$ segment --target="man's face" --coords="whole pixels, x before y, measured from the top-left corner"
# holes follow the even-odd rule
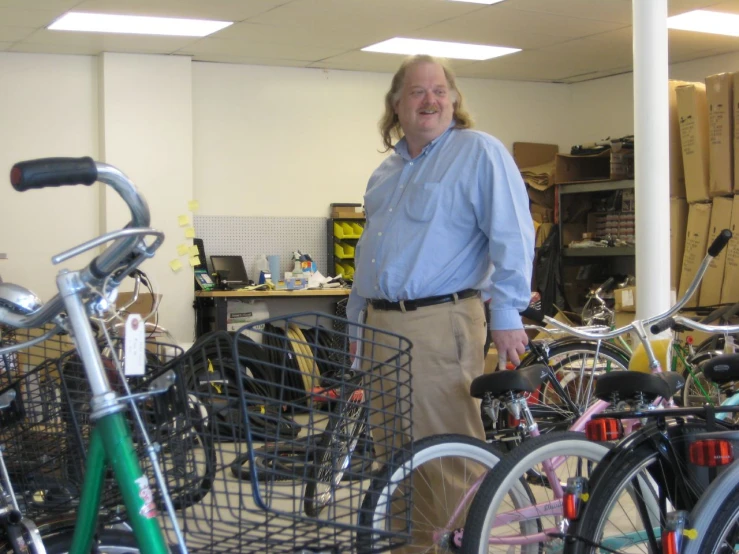
[[[449,86],[443,69],[440,65],[433,63],[420,63],[408,68],[398,102],[395,106],[395,111],[398,116],[401,127],[409,142],[420,147],[424,146],[442,134],[449,126],[453,117],[453,92],[449,90]]]

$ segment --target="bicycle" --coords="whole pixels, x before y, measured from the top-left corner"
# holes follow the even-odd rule
[[[569,434],[560,442],[555,433],[533,438],[505,456],[505,466],[499,464],[497,471],[488,473],[475,495],[463,534],[458,533],[456,539],[463,552],[487,552],[491,544],[505,548],[526,547],[532,552],[544,545],[548,548],[552,547],[550,533],[559,532],[559,523],[562,518],[564,484],[555,470],[572,471],[579,477],[590,470],[606,454],[607,446],[591,443],[577,444],[578,436]],[[615,331],[589,332],[573,328],[548,317],[538,319],[575,336],[591,340],[607,340],[632,331],[639,337],[648,355],[651,372],[658,375],[613,372],[598,380],[596,390],[609,382],[611,391],[616,392],[621,388],[629,392],[624,396],[636,396],[641,403],[649,399],[660,404],[663,398],[669,400],[682,384],[680,377],[670,373],[661,374],[661,367],[651,348],[644,326],[670,317],[680,309],[695,291],[712,258],[726,245],[732,234],[727,230],[722,233],[712,245],[685,296],[666,312],[642,322],[638,320]],[[527,411],[526,396],[538,385],[531,381],[527,387],[524,382],[501,400],[522,415],[521,425],[529,429],[532,435],[538,434],[536,422]],[[517,485],[523,478],[531,485],[535,479],[540,493],[552,494],[543,501],[539,498],[533,504],[523,508],[501,506],[510,495],[509,490]],[[583,431],[593,416],[607,409],[610,403],[602,399],[590,407],[572,426],[572,430]],[[510,535],[501,537],[499,533],[513,522],[520,522],[516,530],[508,528]],[[534,533],[520,526],[527,521],[540,530]],[[568,457],[574,453],[576,459],[573,465],[568,465]],[[495,538],[491,536],[493,530],[498,534]],[[537,319],[536,314],[530,314],[530,318]]]

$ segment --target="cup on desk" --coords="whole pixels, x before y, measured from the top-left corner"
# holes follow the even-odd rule
[[[275,283],[279,280],[280,274],[280,255],[268,255],[267,258],[268,263],[273,282]]]

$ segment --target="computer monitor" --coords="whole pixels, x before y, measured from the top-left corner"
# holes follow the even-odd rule
[[[242,256],[236,255],[211,255],[211,262],[213,271],[221,277],[222,282],[226,284],[229,288],[238,288],[248,285],[248,278]]]

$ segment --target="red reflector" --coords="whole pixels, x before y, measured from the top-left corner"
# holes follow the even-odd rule
[[[577,497],[576,493],[565,493],[563,500],[563,513],[564,517],[570,520],[576,520],[578,516],[578,506]]]
[[[678,540],[677,542],[678,535],[676,531],[669,531],[662,534],[662,554],[679,554]]]
[[[14,186],[18,185],[21,181],[22,177],[22,172],[20,168],[16,166],[13,166],[11,170],[10,177],[11,184]]]
[[[691,462],[696,465],[704,467],[714,467],[727,465],[733,462],[734,458],[733,453],[733,446],[729,441],[723,440],[699,440],[690,445],[689,457]]]
[[[609,418],[599,418],[589,421],[586,425],[586,435],[589,440],[601,442],[616,440],[620,439],[623,435],[623,429],[620,420]]]
[[[694,340],[692,336],[687,336],[686,338],[686,342],[688,345],[692,345],[694,342]]]

